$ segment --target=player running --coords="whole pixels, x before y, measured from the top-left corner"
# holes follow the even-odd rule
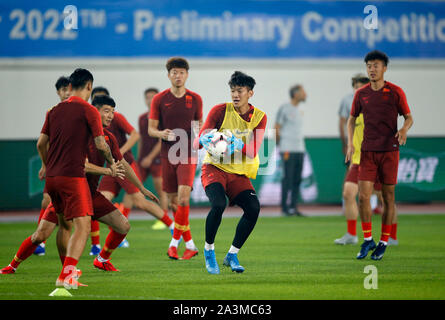
[[[149,88],[144,91],[145,104],[148,108],[148,111],[140,115],[138,122],[141,139],[138,145],[138,158],[137,163],[141,180],[144,183],[151,174],[155,189],[160,199],[160,204],[165,214],[168,214],[168,201],[166,193],[162,189],[161,160],[160,156],[161,146],[161,139],[152,137],[148,135],[148,125],[151,102],[153,98],[159,91],[155,88]],[[151,228],[155,230],[160,230],[166,227],[162,221],[157,220]],[[124,203],[126,202],[124,197]]]
[[[110,149],[105,140],[99,112],[87,102],[91,94],[93,81],[93,76],[88,70],[79,68],[70,75],[70,85],[72,89],[72,96],[51,109],[48,113],[37,144],[38,151],[42,161],[43,171],[46,175],[46,187],[57,213],[63,213],[66,220],[72,220],[75,228],[68,243],[66,256],[62,270],[57,280],[56,284],[76,287],[77,283],[75,277],[77,272],[76,266],[84,249],[90,230],[91,217],[93,214],[92,201],[90,192],[84,171],[84,165],[87,152],[89,139],[93,136],[96,148],[102,152],[106,160],[111,166],[111,171],[116,172],[116,165],[112,157]],[[49,149],[46,148],[49,141]]]
[[[55,84],[56,92],[60,99],[60,101],[64,101],[71,95],[71,91],[69,85],[69,80],[66,76],[62,76],[58,78]],[[51,200],[47,192],[46,188],[44,188],[42,201],[41,204],[41,208],[39,216],[38,223],[39,224],[44,213]],[[45,255],[45,242],[42,242],[36,249],[34,252],[35,255],[41,256]],[[45,178],[39,174],[39,179],[43,180]]]
[[[153,137],[162,139],[161,149],[162,181],[162,188],[167,194],[168,200],[174,212],[175,223],[173,236],[167,253],[170,259],[179,259],[177,251],[181,235],[184,239],[186,248],[181,259],[188,260],[199,253],[193,241],[191,234],[189,222],[190,197],[195,173],[197,160],[196,151],[192,149],[192,122],[197,121],[201,126],[202,122],[202,100],[199,95],[185,88],[185,84],[188,77],[189,64],[184,58],[174,57],[168,60],[166,66],[171,84],[171,88],[165,90],[154,96],[151,105],[149,117],[148,134]]]
[[[122,242],[130,228],[127,218],[122,215],[114,206],[111,202],[107,200],[96,190],[98,185],[99,175],[113,175],[111,168],[104,168],[105,159],[95,148],[93,140],[91,138],[89,145],[87,156],[88,160],[85,165],[85,170],[93,202],[93,208],[94,212],[93,219],[103,222],[111,227],[110,232],[106,240],[104,247],[95,259],[93,263],[94,266],[105,271],[119,271],[110,262],[110,256],[115,248]],[[0,270],[1,274],[10,274],[15,272],[20,263],[27,259],[34,248],[41,242],[48,239],[58,224],[57,214],[51,204],[46,211],[36,231],[23,242],[10,265]],[[105,96],[99,96],[93,100],[93,104],[100,112],[102,124],[105,129],[112,121],[115,104],[112,98]],[[73,224],[63,219],[57,235],[57,243],[60,258],[63,265],[66,255],[66,249],[69,237]],[[123,173],[131,178],[145,195],[155,200],[157,200],[152,193],[144,188],[140,183],[132,169],[127,165],[128,171],[122,170],[121,166],[117,170],[115,176],[123,179]],[[115,138],[108,130],[104,129],[105,138],[110,147],[113,156],[116,160],[125,162],[119,150],[118,144]]]
[[[233,141],[229,149],[229,153],[235,153],[234,159],[222,163],[213,159],[208,152],[202,166],[202,183],[211,204],[211,208],[206,220],[206,236],[204,254],[207,271],[211,274],[219,274],[219,267],[215,257],[215,251],[214,242],[217,231],[221,222],[223,213],[226,207],[226,195],[229,199],[230,205],[237,205],[243,209],[244,213],[238,224],[233,242],[223,262],[225,266],[230,266],[232,270],[240,273],[246,270],[239,263],[237,254],[253,230],[259,215],[260,203],[250,180],[256,178],[259,162],[258,151],[263,140],[267,120],[266,113],[248,103],[254,93],[253,89],[255,85],[255,79],[237,70],[231,77],[229,84],[231,91],[232,103],[219,104],[212,108],[201,131],[199,140],[202,146],[207,147],[214,134],[213,131],[205,135],[206,130],[215,129],[221,132],[227,130],[231,131]],[[242,153],[242,161],[238,162],[236,155]]]
[[[354,153],[353,134],[357,117],[363,112],[364,124],[364,134],[361,149],[360,165],[358,174],[359,194],[359,211],[362,223],[362,228],[364,235],[364,240],[356,259],[364,259],[370,250],[374,250],[370,257],[374,260],[381,260],[386,249],[391,231],[395,210],[395,186],[397,182],[399,155],[399,146],[406,143],[407,133],[414,122],[407,102],[405,94],[401,88],[383,79],[386,71],[389,59],[385,53],[376,50],[368,53],[364,58],[370,83],[359,89],[355,94],[352,106],[351,114],[348,120],[348,148],[345,161],[349,161]],[[377,178],[382,184],[382,195],[384,202],[382,218],[382,228],[380,240],[377,247],[372,237],[372,231],[370,198],[373,189],[373,185]],[[402,129],[398,130],[397,125],[397,118],[400,113],[405,119]]]

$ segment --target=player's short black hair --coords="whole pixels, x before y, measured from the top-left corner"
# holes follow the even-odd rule
[[[70,84],[70,80],[66,77],[64,76],[60,76],[62,77],[59,77],[55,84],[56,89],[57,91],[62,88],[66,87]]]
[[[71,84],[73,89],[83,89],[85,86],[89,81],[93,82],[94,80],[92,73],[86,69],[80,68],[78,68],[70,75],[69,80]]]
[[[388,57],[384,52],[378,50],[374,50],[370,52],[365,56],[364,61],[366,63],[369,61],[375,60],[379,60],[383,62],[385,66],[387,66],[389,62],[389,58]]]
[[[169,59],[168,60],[166,64],[166,69],[167,69],[169,73],[171,69],[176,68],[182,68],[187,70],[188,72],[189,68],[189,65],[186,59],[185,59],[181,57],[173,57]]]
[[[231,89],[232,88],[237,86],[250,88],[248,89],[252,91],[256,83],[253,77],[249,76],[246,74],[240,71],[235,71],[231,76],[231,77],[228,83]]]
[[[357,82],[358,83],[366,84],[370,82],[369,78],[363,74],[357,74],[353,76],[351,80],[352,86],[353,88]]]
[[[92,105],[99,109],[105,105],[108,105],[114,108],[115,108],[116,105],[114,99],[109,96],[105,95],[99,95],[93,98]]]
[[[301,90],[302,86],[303,85],[297,84],[293,86],[289,89],[289,94],[291,99],[293,99],[295,94],[299,91]]]
[[[96,93],[100,92],[104,92],[108,97],[110,94],[109,92],[105,87],[101,86],[96,86],[98,87],[94,87],[91,94],[92,98]]]
[[[153,87],[151,87],[147,88],[144,92],[144,96],[145,95],[150,92],[159,93],[159,90],[158,89]]]

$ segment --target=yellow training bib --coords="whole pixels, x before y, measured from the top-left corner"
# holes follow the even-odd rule
[[[353,140],[354,152],[352,158],[352,163],[355,164],[360,164],[361,148],[362,143],[364,134],[364,120],[362,112],[356,119],[355,123],[355,127],[353,136]]]

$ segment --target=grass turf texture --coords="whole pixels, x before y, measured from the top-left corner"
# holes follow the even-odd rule
[[[191,222],[194,239],[200,250],[200,254],[189,261],[172,261],[165,255],[170,238],[168,230],[155,231],[151,230],[152,221],[133,221],[128,238],[131,248],[115,250],[112,261],[121,273],[107,273],[93,268],[88,244],[78,266],[84,272],[80,281],[90,286],[71,291],[73,298],[54,298],[47,295],[55,289],[54,283],[61,267],[55,244],[55,234],[47,241],[47,254],[42,257],[33,256],[23,263],[14,275],[0,275],[0,299],[240,299],[445,299],[445,215],[408,215],[399,217],[399,246],[388,248],[382,261],[373,261],[368,257],[361,261],[354,259],[360,245],[337,246],[332,242],[346,231],[343,217],[284,218],[260,218],[252,235],[239,254],[240,263],[247,269],[244,274],[233,273],[222,265],[222,261],[231,243],[238,218],[224,218],[216,240],[216,255],[221,268],[221,275],[209,275],[204,267],[203,248],[205,219],[196,219]],[[34,231],[36,223],[0,224],[0,265],[5,267],[11,260],[23,239]],[[363,268],[368,265],[375,265],[378,270],[378,290],[365,290],[363,284],[366,275]],[[380,236],[380,217],[374,217],[373,224],[375,240]],[[101,241],[103,245],[108,229],[101,225]],[[184,249],[182,242],[179,252],[181,256]]]

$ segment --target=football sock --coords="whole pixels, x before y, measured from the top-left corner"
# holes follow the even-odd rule
[[[75,270],[77,270],[76,267],[78,262],[79,261],[71,257],[66,257],[63,265],[62,270],[59,276],[59,278],[63,280],[70,274]]]
[[[210,244],[206,242],[205,243],[205,250],[215,250],[215,246],[214,243]]]
[[[237,226],[235,236],[232,245],[236,248],[241,248],[253,230],[257,221],[259,215],[260,209],[260,205],[257,197],[254,190],[245,190],[238,195],[234,200],[234,203],[241,207],[243,209],[244,213],[239,222]]]
[[[229,250],[228,252],[232,254],[236,254],[238,253],[240,249],[235,247],[235,246],[232,245]]]
[[[190,240],[185,242],[186,249],[193,250],[197,249],[196,248],[196,245],[195,245],[193,240],[191,238]]]
[[[46,209],[42,208],[41,208],[38,220],[38,224],[40,224],[40,222],[43,216]]]
[[[390,237],[395,240],[397,240],[397,223],[395,223],[391,225],[391,232]]]
[[[372,239],[372,222],[362,222],[361,225],[362,225],[362,229],[364,237],[365,238],[363,239],[368,241]]]
[[[92,245],[100,245],[100,230],[99,221],[97,220],[91,220],[91,241]]]
[[[174,239],[179,240],[183,232],[187,231],[189,227],[188,224],[189,206],[182,206],[178,205],[178,209],[175,216],[175,224],[173,236]],[[184,238],[185,241],[190,240]]]
[[[120,234],[113,230],[111,230],[107,237],[103,248],[99,254],[102,259],[108,260],[113,252],[125,238],[127,234]]]
[[[350,235],[355,236],[356,236],[357,232],[356,234],[356,228],[357,220],[347,220],[347,231]]]
[[[167,227],[170,227],[171,226],[173,222],[171,218],[169,217],[167,212],[169,211],[165,210],[164,209],[164,214],[161,220]]]
[[[19,248],[19,249],[10,264],[12,267],[16,269],[22,261],[26,260],[30,255],[34,252],[38,245],[33,244],[31,241],[31,236],[30,236],[24,240]]]
[[[392,225],[388,225],[382,224],[381,235],[380,241],[385,243],[386,244],[391,233]]]
[[[172,238],[172,239],[169,246],[170,247],[175,246],[173,247],[178,247],[179,243],[179,240],[178,240],[174,238]]]
[[[205,190],[207,196],[211,204],[211,208],[208,214],[206,220],[205,233],[205,242],[213,244],[219,227],[221,223],[223,213],[226,207],[226,199],[224,187],[219,183],[213,183],[206,187]]]
[[[131,208],[126,208],[124,207],[122,211],[123,214],[127,219],[131,211]]]

